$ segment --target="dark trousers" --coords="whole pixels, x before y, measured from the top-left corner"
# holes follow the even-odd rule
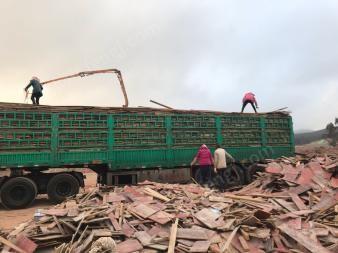
[[[243,113],[244,109],[246,106],[246,105],[250,103],[256,114],[257,112],[256,108],[253,102],[251,101],[247,101],[249,100],[245,101],[244,101],[241,112]]]
[[[40,92],[36,92],[38,93],[32,93],[31,99],[33,104],[35,104],[39,105],[39,100],[41,96],[42,98],[42,93]]]
[[[222,169],[217,169],[217,173],[213,172],[212,179],[214,186],[215,187],[219,189],[220,190],[224,190],[226,188],[226,184],[222,176],[223,172],[226,168],[220,168]]]
[[[210,165],[200,165],[199,168],[201,172],[201,182],[198,183],[203,184],[209,183],[211,175],[212,166]]]

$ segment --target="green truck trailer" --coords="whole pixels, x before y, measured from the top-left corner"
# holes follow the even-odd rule
[[[21,104],[0,103],[0,167],[2,174],[0,178],[0,195],[3,205],[9,208],[19,208],[29,205],[37,195],[47,193],[51,200],[58,202],[69,196],[77,193],[84,184],[83,168],[88,168],[98,173],[98,183],[109,185],[133,184],[147,179],[165,182],[176,182],[188,180],[193,176],[198,176],[198,172],[189,166],[201,143],[213,148],[217,143],[223,146],[237,161],[234,167],[235,179],[240,183],[248,182],[250,178],[249,165],[267,158],[274,158],[294,155],[294,136],[291,116],[285,113],[247,114],[206,111],[156,109],[152,108],[113,108],[73,106],[37,106]]]

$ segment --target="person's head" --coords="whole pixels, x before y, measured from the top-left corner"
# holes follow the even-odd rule
[[[203,144],[199,147],[202,148],[208,148],[206,144]]]
[[[221,148],[220,144],[217,144],[215,145],[216,149]]]
[[[33,80],[40,81],[38,77],[34,76],[31,78]]]

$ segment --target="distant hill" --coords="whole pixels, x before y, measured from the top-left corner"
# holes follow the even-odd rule
[[[295,144],[298,145],[302,145],[311,143],[319,140],[324,139],[325,134],[327,134],[326,128],[321,130],[309,132],[301,132],[295,133]]]
[[[299,130],[295,130],[295,134],[299,134],[312,132],[315,130],[305,129],[297,129]]]

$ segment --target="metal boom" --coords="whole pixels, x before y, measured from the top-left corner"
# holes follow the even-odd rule
[[[122,76],[121,71],[117,69],[103,69],[101,70],[85,71],[77,73],[77,74],[70,75],[54,79],[42,82],[41,84],[43,85],[58,81],[59,81],[71,78],[79,77],[83,77],[92,75],[97,74],[116,74],[118,79],[120,83],[121,88],[124,98],[125,103],[124,103],[123,107],[128,107],[129,102],[128,99],[127,93],[125,87]],[[27,96],[28,92],[26,95]]]

